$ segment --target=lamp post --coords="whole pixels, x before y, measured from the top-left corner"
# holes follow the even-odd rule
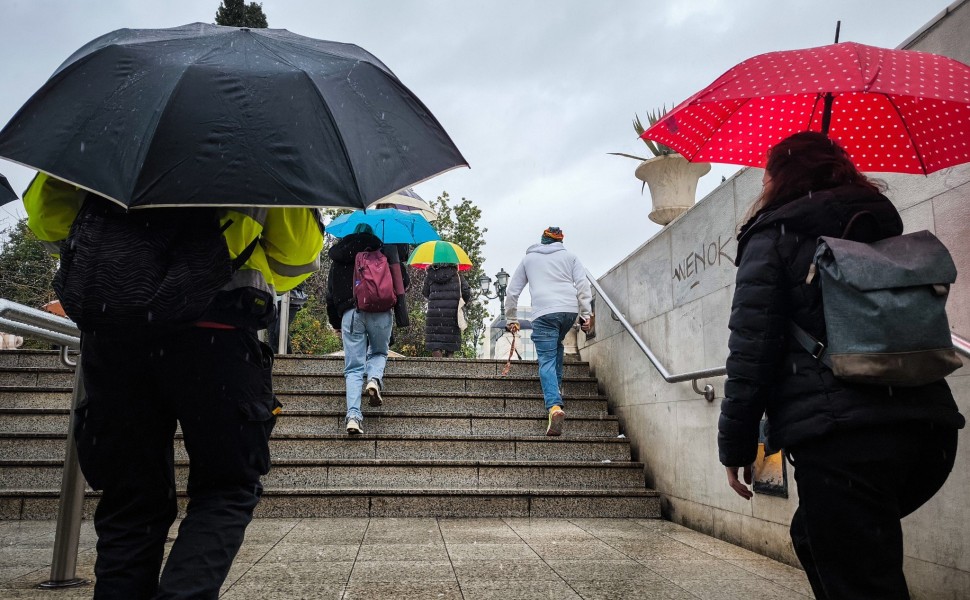
[[[495,295],[489,294],[489,289],[492,284],[491,278],[484,274],[479,279],[479,294],[488,299],[493,299],[498,298],[500,301],[500,318],[505,316],[505,303],[506,292],[510,275],[502,268],[495,276],[496,279],[494,283]]]

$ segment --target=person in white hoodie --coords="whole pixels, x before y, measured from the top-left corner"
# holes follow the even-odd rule
[[[532,341],[536,349],[539,365],[539,375],[548,417],[546,436],[561,436],[565,419],[564,405],[560,389],[563,375],[564,338],[579,316],[582,329],[588,332],[592,298],[591,287],[584,267],[576,256],[565,249],[562,242],[564,235],[559,227],[550,227],[543,231],[540,243],[529,247],[524,258],[513,274],[507,290],[506,313],[507,329],[514,333],[518,331],[517,308],[518,299],[525,286],[529,284],[532,301]]]

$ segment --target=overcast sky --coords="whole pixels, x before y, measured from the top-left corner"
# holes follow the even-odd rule
[[[945,8],[950,0],[673,0],[661,1],[577,0],[355,0],[266,0],[262,3],[270,28],[283,28],[306,36],[357,44],[379,57],[436,115],[472,167],[456,170],[415,187],[427,200],[446,190],[454,198],[468,197],[482,209],[487,242],[485,270],[491,275],[503,267],[511,274],[529,244],[535,243],[544,227],[555,224],[564,230],[566,247],[577,253],[594,275],[601,275],[660,230],[647,217],[651,200],[633,174],[637,162],[607,152],[650,155],[631,127],[634,115],[684,100],[738,62],[760,53],[824,45],[833,41],[836,20],[842,20],[841,40],[894,48]],[[213,21],[220,0],[0,0],[0,125],[4,124],[65,58],[89,40],[118,28],[158,28]],[[718,164],[698,183],[700,199],[739,168]],[[20,193],[33,172],[0,159],[0,171]],[[0,229],[24,214],[20,203],[0,207]]]

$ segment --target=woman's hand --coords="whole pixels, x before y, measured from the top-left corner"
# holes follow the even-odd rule
[[[752,482],[752,477],[753,465],[750,464],[741,468],[744,482],[739,481],[738,477],[739,467],[726,467],[727,477],[729,485],[738,495],[749,501],[753,496],[753,494],[746,484],[750,485]]]

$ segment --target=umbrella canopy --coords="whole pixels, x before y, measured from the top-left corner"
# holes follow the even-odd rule
[[[338,216],[326,226],[326,232],[335,237],[340,238],[353,233],[357,226],[361,224],[367,224],[373,229],[376,236],[386,243],[394,244],[401,243],[415,245],[430,241],[439,239],[439,235],[429,223],[420,214],[403,212],[396,209],[371,209],[366,211],[355,211],[351,213]]]
[[[91,41],[67,59],[0,132],[0,156],[101,194],[125,206],[225,205],[366,207],[373,201],[442,172],[467,163],[433,115],[380,60],[358,46],[303,37],[284,30],[236,28],[197,23],[169,29],[118,30]]]
[[[444,241],[431,241],[419,245],[412,253],[407,262],[408,264],[417,268],[425,269],[433,264],[457,264],[459,271],[469,271],[473,266],[466,252],[456,244]]]
[[[926,174],[970,160],[970,67],[947,57],[915,51],[891,50],[848,42],[808,49],[767,53],[741,62],[656,122],[641,136],[672,147],[690,161],[723,163],[763,167],[767,149],[790,135],[802,131],[823,131],[843,145],[860,171],[870,171]]]
[[[19,199],[18,197],[4,175],[0,174],[0,205]]]
[[[391,207],[407,212],[413,212],[419,214],[424,217],[427,221],[432,222],[437,219],[438,215],[429,204],[410,188],[408,188],[381,199],[371,204],[368,208],[376,207],[380,205],[391,205]]]

